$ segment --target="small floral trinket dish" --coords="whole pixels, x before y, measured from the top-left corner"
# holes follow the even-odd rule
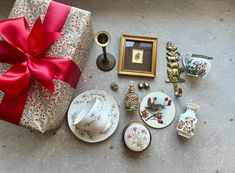
[[[190,102],[187,106],[187,109],[185,113],[181,114],[178,122],[176,130],[177,130],[178,135],[182,136],[186,138],[192,138],[190,137],[194,136],[197,120],[195,113],[200,109],[198,105],[191,103]]]
[[[146,150],[149,146],[151,142],[151,134],[149,130],[146,126],[139,122],[131,122],[131,123],[127,125],[124,129],[123,134],[123,139],[126,146],[129,150],[136,152],[140,152]]]
[[[144,97],[140,105],[140,114],[142,119],[145,123],[151,127],[156,128],[163,128],[169,125],[173,120],[175,116],[175,106],[173,101],[170,97],[163,93],[159,92],[152,92]]]

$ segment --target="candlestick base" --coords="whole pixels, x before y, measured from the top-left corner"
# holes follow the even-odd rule
[[[106,62],[104,62],[104,55],[102,54],[98,56],[96,63],[98,68],[103,71],[109,71],[113,69],[116,63],[116,61],[113,55],[108,53],[107,54],[108,61]]]

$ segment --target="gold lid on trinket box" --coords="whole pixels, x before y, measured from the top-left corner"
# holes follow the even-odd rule
[[[148,128],[143,124],[139,122],[131,122],[124,128],[123,133],[123,139],[126,146],[129,150],[136,152],[141,152],[147,149],[149,146],[151,142],[151,134]]]

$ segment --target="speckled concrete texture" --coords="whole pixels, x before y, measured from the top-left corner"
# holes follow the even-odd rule
[[[154,80],[144,78],[121,76],[117,76],[117,65],[113,71],[104,73],[98,70],[95,64],[96,57],[101,53],[101,48],[94,44],[90,53],[89,59],[75,95],[87,90],[96,88],[104,90],[114,96],[120,107],[120,124],[114,135],[104,142],[96,144],[87,144],[77,139],[69,130],[66,119],[59,130],[42,135],[38,133],[0,121],[0,173],[25,173],[38,172],[43,173],[54,172],[59,173],[86,172],[90,173],[95,172],[99,173],[112,172],[117,173],[121,172],[172,173],[235,173],[235,93],[234,89],[235,79],[235,53],[234,49],[235,31],[235,1],[223,0],[163,0],[90,0],[86,1],[66,0],[59,1],[91,11],[93,16],[94,31],[105,30],[111,34],[112,40],[111,44],[107,47],[107,51],[113,53],[118,61],[119,57],[120,38],[121,34],[133,34],[159,37],[157,76]],[[134,120],[141,121],[138,114],[127,114],[124,110],[123,100],[130,80],[138,82],[147,81],[152,85],[150,90],[137,91],[141,98],[151,91],[162,91],[172,97],[176,106],[176,116],[172,124],[161,130],[151,129],[152,137],[151,147],[143,153],[137,154],[126,151],[122,142],[122,130],[127,123]],[[164,83],[166,76],[165,46],[168,40],[175,43],[182,54],[190,52],[203,54],[215,57],[211,72],[206,79],[192,79],[183,75],[187,82],[182,85],[184,93],[182,98],[174,98],[172,85]],[[184,112],[187,101],[199,104],[201,108],[198,118],[196,135],[192,139],[187,140],[177,136],[175,128],[180,114]],[[15,0],[0,0],[0,20],[7,17]],[[108,86],[112,81],[116,81],[120,87],[117,92],[113,92]]]

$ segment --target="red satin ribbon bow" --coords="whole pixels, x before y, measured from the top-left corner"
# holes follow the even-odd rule
[[[74,88],[76,87],[81,71],[74,62],[68,59],[53,57],[45,57],[44,54],[49,49],[50,45],[63,36],[63,35],[59,33],[63,26],[70,11],[70,7],[52,1],[48,9],[44,22],[42,24],[40,16],[36,21],[31,31],[25,18],[19,18],[11,19],[0,22],[0,35],[3,37],[4,41],[0,41],[0,62],[14,65],[9,70],[0,76],[0,88],[5,94],[0,106],[0,119],[16,124],[18,124],[22,115],[27,98],[29,88],[30,80],[32,76],[42,85],[48,89],[52,94],[54,90],[54,86],[53,79],[58,79],[68,83]]]

